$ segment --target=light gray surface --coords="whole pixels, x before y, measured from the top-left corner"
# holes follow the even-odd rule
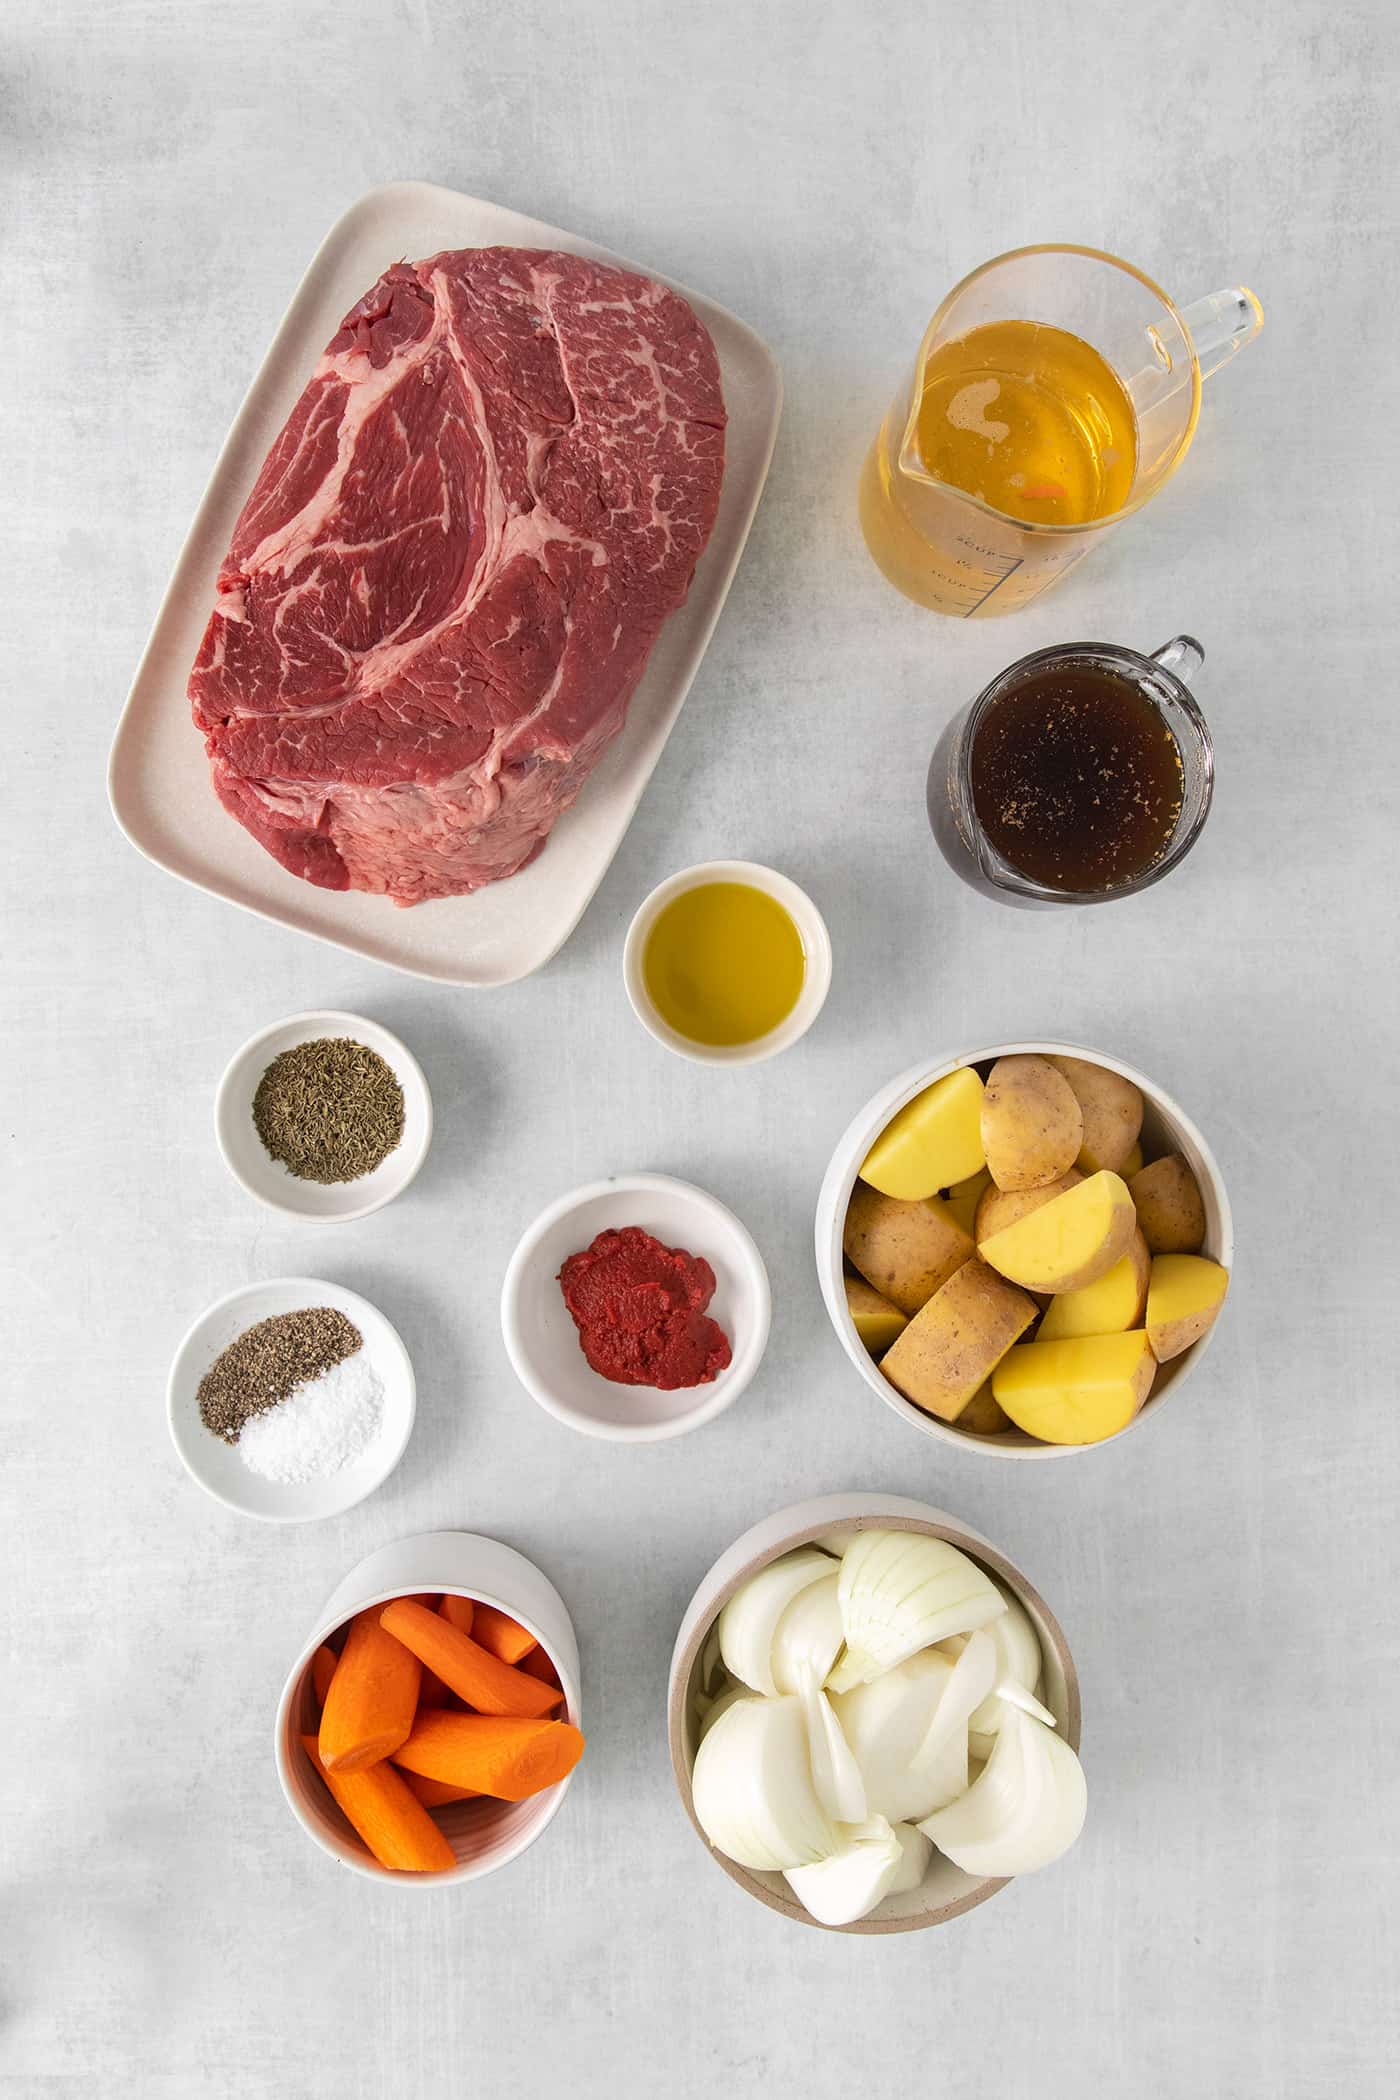
[[[4,819],[6,1383],[1,2076],[18,2095],[258,2096],[773,2094],[1380,2094],[1395,2044],[1395,1383],[1393,839],[1397,534],[1393,314],[1396,41],[1388,7],[1178,5],[1147,28],[1118,5],[767,6],[280,4],[97,0],[8,13],[4,566],[11,638]],[[553,967],[506,993],[454,997],[345,960],[188,892],[136,859],[107,819],[102,765],[122,692],[221,436],[311,249],[347,201],[396,174],[448,181],[585,232],[710,292],[761,330],[784,364],[789,410],[748,557],[680,725],[602,893]],[[1091,1821],[1075,1855],[937,1935],[858,1943],[797,1930],[745,1904],[700,1851],[673,1798],[662,1733],[667,1652],[694,1581],[740,1528],[796,1495],[865,1484],[937,1499],[1004,1543],[1062,1614],[1082,1671]],[[1234,1200],[1240,1267],[1209,1366],[1148,1432],[1069,1464],[1018,1468],[938,1452],[862,1391],[825,1326],[809,1246],[812,1200],[833,1138],[881,1079],[942,1045],[1047,1031],[1114,1049],[1163,1078],[1217,1147]],[[853,514],[858,457],[936,299],[965,268],[1013,243],[1061,237],[1120,248],[1185,297],[1243,278],[1265,302],[1265,336],[1211,386],[1195,454],[1164,497],[1048,600],[1009,623],[949,624],[903,603],[864,557]],[[338,1576],[378,1542],[435,1525],[482,1528],[536,1556],[570,1601],[583,1651],[590,1752],[566,1811],[534,1852],[495,1882],[461,1892],[375,1891],[338,1873],[298,1833],[276,1789],[268,1734],[286,1663]],[[1140,900],[1086,915],[1015,915],[961,892],[930,850],[920,804],[926,753],[947,713],[1016,653],[1086,634],[1152,647],[1183,627],[1203,638],[1221,781],[1216,815],[1188,867]],[[771,1265],[776,1315],[766,1367],[734,1413],[677,1445],[624,1451],[571,1436],[515,1388],[496,1326],[499,1277],[520,1227],[571,1183],[634,1165],[702,1180],[750,1223]],[[247,1278],[317,1270],[367,1292],[402,1329],[420,1376],[419,1426],[394,1481],[347,1518],[282,1535],[221,1512],[183,1477],[165,1435],[162,1380],[179,1333],[208,1300]],[[427,1066],[439,1114],[433,1157],[403,1202],[358,1226],[292,1230],[240,1195],[214,1151],[211,1091],[227,1054],[255,1024],[311,1003],[363,1008],[402,1032]],[[832,923],[837,979],[818,1029],[785,1059],[727,1075],[670,1059],[631,1020],[619,982],[625,918],[665,872],[720,853],[769,859],[812,889]]]

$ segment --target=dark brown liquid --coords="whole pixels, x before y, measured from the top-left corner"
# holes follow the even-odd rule
[[[977,727],[971,757],[971,787],[976,818],[994,849],[1024,875],[1047,888],[1080,893],[1115,889],[1148,872],[1172,840],[1182,806],[1183,768],[1177,742],[1156,708],[1131,679],[1094,664],[1069,662],[1037,669],[993,701]]]

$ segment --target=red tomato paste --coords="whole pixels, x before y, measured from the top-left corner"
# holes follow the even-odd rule
[[[710,1263],[681,1249],[668,1248],[640,1227],[601,1231],[587,1249],[569,1256],[558,1275],[566,1305],[578,1329],[582,1350],[593,1369],[611,1382],[672,1390],[709,1383],[732,1361],[729,1339],[706,1311],[717,1285]]]

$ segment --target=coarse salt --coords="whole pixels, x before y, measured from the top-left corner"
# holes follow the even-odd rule
[[[251,1472],[282,1484],[299,1484],[332,1476],[360,1457],[379,1430],[383,1414],[384,1388],[363,1348],[296,1390],[290,1397],[244,1423],[238,1442],[238,1453]]]

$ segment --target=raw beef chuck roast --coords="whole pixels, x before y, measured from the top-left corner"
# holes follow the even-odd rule
[[[686,301],[652,280],[562,253],[499,248],[450,252],[391,268],[347,316],[269,454],[236,527],[189,689],[196,724],[205,733],[214,786],[224,805],[287,870],[321,886],[383,893],[403,905],[470,891],[514,873],[533,857],[618,728],[661,625],[683,599],[715,518],[723,469],[725,417],[714,345]]]

